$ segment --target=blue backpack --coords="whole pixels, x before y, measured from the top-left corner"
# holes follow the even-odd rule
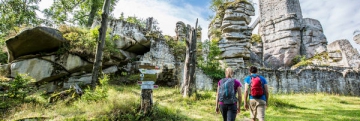
[[[235,83],[235,79],[227,78],[223,79],[222,79],[220,83],[219,91],[218,98],[219,96],[219,101],[224,103],[225,104],[234,104],[238,101],[237,100],[234,87]]]

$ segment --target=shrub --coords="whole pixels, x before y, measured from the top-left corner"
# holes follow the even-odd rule
[[[109,77],[108,75],[104,75],[103,77],[99,79],[100,85],[99,85],[94,89],[96,90],[91,90],[89,86],[86,90],[85,88],[85,92],[84,94],[81,98],[84,100],[89,101],[95,101],[103,99],[108,97],[107,91],[108,93],[108,87]]]

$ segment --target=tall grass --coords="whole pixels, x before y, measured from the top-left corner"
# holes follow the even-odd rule
[[[107,93],[108,97],[98,100],[88,100],[81,98],[69,104],[61,102],[51,104],[41,101],[43,97],[40,96],[34,99],[41,100],[23,104],[10,110],[4,120],[14,120],[33,117],[38,117],[39,119],[58,120],[110,120],[133,121],[135,120],[148,121],[152,120],[161,121],[177,120],[182,121],[222,121],[221,114],[215,114],[215,91],[199,91],[191,97],[187,98],[182,98],[178,88],[173,88],[161,87],[153,91],[153,111],[148,115],[139,114],[140,104],[140,95],[141,91],[139,85],[126,85],[120,86],[116,85],[108,86]],[[318,93],[314,94],[270,94],[269,105],[266,111],[266,121],[289,121],[287,120],[296,121],[347,121],[360,120],[360,97],[352,97]],[[237,115],[237,121],[248,120],[249,115],[249,111],[245,111],[241,105],[241,113]]]

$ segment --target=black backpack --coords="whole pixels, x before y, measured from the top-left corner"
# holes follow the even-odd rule
[[[238,101],[237,100],[234,87],[235,83],[235,79],[227,78],[223,79],[222,79],[220,83],[219,91],[218,98],[219,96],[219,101],[224,103],[225,104],[234,104]]]

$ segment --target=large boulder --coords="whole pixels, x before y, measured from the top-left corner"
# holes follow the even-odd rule
[[[34,28],[25,30],[20,33],[14,37],[6,41],[6,45],[8,49],[9,61],[7,62],[11,62],[21,56],[32,54],[44,53],[57,51],[60,47],[66,41],[62,36],[62,35],[58,30],[46,27],[36,27]]]
[[[337,40],[333,42],[327,46],[328,51],[330,60],[329,59],[330,65],[335,66],[346,67],[359,68],[360,62],[360,55],[358,51],[354,48],[348,40],[344,39],[345,40]]]
[[[35,58],[32,59],[24,60],[11,63],[11,68],[10,66],[11,73],[11,77],[15,77],[17,73],[22,74],[27,74],[36,80],[36,82],[42,82],[53,81],[69,74],[69,73],[63,70],[56,65],[56,64],[46,60]]]
[[[301,53],[302,55],[306,55],[307,58],[310,58],[317,54],[319,54],[327,51],[327,41],[326,37],[323,32],[323,30],[321,24],[318,20],[309,18],[304,18],[303,21],[304,27],[302,33],[302,43]]]
[[[356,33],[355,34],[354,38],[353,38],[356,43],[360,45],[360,31]]]
[[[144,54],[144,53],[149,51],[150,47],[150,40],[148,40],[145,36],[145,29],[138,25],[126,22],[127,21],[119,20],[114,20],[110,21],[110,28],[112,28],[112,30],[111,34],[115,40],[115,43],[118,49],[124,50],[132,53],[139,54]]]
[[[91,72],[92,70],[93,64],[84,60],[79,56],[72,54],[67,53],[57,56],[56,55],[46,56],[42,57],[42,59],[57,63],[58,64],[60,65],[69,72],[72,73],[80,71]]]

